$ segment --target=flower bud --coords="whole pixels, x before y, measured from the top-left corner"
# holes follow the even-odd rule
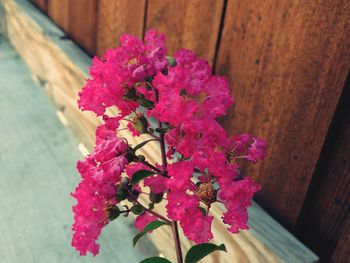
[[[116,200],[118,201],[122,201],[126,199],[127,195],[127,189],[121,184],[122,185],[118,185],[116,191]]]
[[[170,67],[173,67],[177,65],[177,63],[174,57],[167,56],[167,59]]]
[[[117,218],[118,218],[121,213],[120,214],[120,210],[117,206],[113,206],[107,209],[108,220],[110,221],[112,221]]]
[[[209,183],[203,183],[198,186],[197,194],[202,201],[206,203],[211,203],[216,201],[217,196],[217,192],[214,188],[211,182],[207,182]]]
[[[134,124],[134,129],[139,132],[142,133],[147,133],[148,123],[148,122],[144,115],[140,114],[136,114],[132,120],[133,120]]]
[[[128,201],[132,202],[136,200],[137,200],[137,197],[138,199],[140,193],[137,190],[133,189],[135,190],[131,190],[131,186],[132,187],[130,184],[130,188],[127,194],[127,197],[126,197]]]
[[[153,203],[160,203],[162,201],[163,197],[163,193],[158,194],[151,192],[149,196],[150,201]]]
[[[138,159],[140,162],[144,162],[145,160],[145,156],[141,155],[138,155]]]
[[[130,211],[136,215],[141,215],[139,214],[143,213],[144,209],[144,207],[138,204],[137,204],[133,206],[132,206],[130,210],[132,210]]]

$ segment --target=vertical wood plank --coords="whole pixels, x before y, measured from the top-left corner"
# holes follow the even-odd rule
[[[282,221],[285,226],[294,226],[311,179],[328,128],[339,98],[350,64],[349,52],[350,38],[350,2],[345,0],[335,1],[261,1],[251,0],[245,1],[233,0],[228,2],[217,67],[219,73],[229,76],[237,103],[224,123],[229,132],[241,132],[246,131],[267,138],[270,145],[268,159],[246,172],[254,175],[263,186],[258,196],[260,203]]]
[[[350,256],[350,217],[348,216],[346,221],[342,230],[342,233],[336,248],[331,259],[331,262],[338,263],[345,263],[349,262]]]
[[[47,10],[47,1],[49,0],[31,0],[32,4],[33,3],[39,8],[43,11],[46,12]]]
[[[48,14],[49,16],[63,31],[68,32],[69,30],[68,25],[69,27],[69,0],[48,0]]]
[[[350,215],[350,160],[350,84],[350,74],[334,117],[315,172],[298,221],[297,228],[298,237],[319,255],[324,262],[329,262],[333,252],[337,245],[339,238],[343,235],[347,219]]]
[[[120,36],[124,33],[133,34],[140,38],[142,38],[144,20],[145,4],[145,0],[100,0],[99,3],[98,22],[97,45],[97,54],[102,55],[108,47],[110,48],[118,45]]]
[[[98,7],[98,0],[69,0],[69,16],[68,29],[70,37],[85,49],[89,54],[95,54],[96,50],[97,27]]]
[[[181,47],[192,49],[201,57],[208,59],[212,63],[214,58],[215,48],[218,36],[224,1],[222,0],[193,0],[189,1],[185,0],[179,0],[175,1],[167,0],[149,0],[148,3],[147,23],[146,25],[147,29],[155,28],[161,32],[166,34],[167,38],[168,53],[172,54]]]

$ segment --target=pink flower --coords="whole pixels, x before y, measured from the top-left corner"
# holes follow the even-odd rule
[[[140,170],[149,170],[151,169],[142,163],[140,162],[137,163],[130,163],[130,164],[126,166],[125,171],[125,172],[130,179],[131,179],[134,173]]]
[[[248,214],[247,209],[251,204],[252,197],[261,187],[249,177],[245,177],[240,173],[237,159],[244,158],[254,163],[265,158],[267,145],[266,141],[247,134],[242,134],[230,138],[224,128],[218,123],[217,118],[225,115],[234,102],[228,82],[224,77],[214,76],[208,62],[199,58],[190,50],[180,49],[173,58],[166,58],[165,36],[152,29],[146,33],[144,41],[130,35],[122,35],[121,46],[107,51],[102,58],[95,57],[90,68],[90,78],[85,86],[79,93],[79,109],[93,111],[99,116],[103,116],[104,124],[96,128],[96,140],[94,150],[84,161],[79,161],[77,167],[83,179],[72,195],[79,201],[73,208],[75,221],[73,227],[74,234],[72,244],[83,256],[89,251],[96,256],[99,248],[97,240],[103,228],[108,222],[108,209],[116,204],[116,187],[118,187],[118,198],[127,200],[134,204],[139,194],[144,194],[141,190],[142,184],[156,194],[164,194],[166,212],[169,219],[179,222],[187,238],[197,243],[207,242],[213,238],[211,227],[213,218],[210,214],[211,204],[219,200],[225,205],[226,210],[221,217],[232,234],[247,228]],[[121,180],[121,175],[124,171],[130,179],[139,170],[153,170],[141,162],[141,156],[137,157],[126,140],[116,136],[120,120],[133,120],[126,125],[133,136],[138,136],[142,133],[148,133],[161,143],[165,132],[166,156],[170,160],[164,173],[151,175],[143,179],[140,183],[131,185],[128,180]],[[135,225],[140,231],[157,218],[146,211],[135,219]],[[106,109],[113,106],[119,108],[119,115],[115,117],[106,116]],[[201,212],[200,205],[207,209],[207,213]],[[163,171],[163,166],[155,164],[158,170]]]
[[[154,176],[145,178],[144,181],[144,186],[148,186],[151,190],[153,193],[157,194],[164,193],[168,188],[167,189],[167,184],[168,178],[165,177],[160,175],[156,175]]]
[[[89,251],[94,255],[98,254],[99,246],[96,242],[103,228],[108,222],[108,215],[105,210],[111,205],[115,203],[115,186],[120,178],[120,174],[123,170],[126,163],[126,159],[123,156],[115,157],[115,165],[106,169],[98,167],[93,156],[88,156],[85,161],[78,162],[78,169],[82,177],[82,181],[80,182],[72,196],[77,200],[77,204],[73,207],[74,217],[72,245],[74,247],[79,251],[81,255],[85,255]]]
[[[148,213],[144,213],[138,216],[137,217],[134,224],[136,228],[140,231],[143,231],[146,226],[150,223],[157,220],[157,217]]]
[[[189,161],[181,161],[183,162],[179,162],[168,165],[168,174],[170,178],[167,182],[167,188],[168,188],[172,191],[181,191],[185,192],[188,189],[192,189],[193,187],[192,188],[191,178],[193,174],[194,166],[193,162]]]
[[[145,37],[145,43],[133,36],[125,35],[121,36],[121,47],[114,49],[108,50],[101,59],[95,57],[90,68],[90,74],[91,78],[83,89],[79,93],[79,97],[78,104],[80,109],[93,111],[99,116],[103,115],[107,107],[115,106],[119,109],[122,116],[125,116],[136,110],[139,104],[134,98],[124,99],[130,92],[135,93],[133,90],[133,84],[136,82],[143,82],[146,76],[153,76],[167,66],[167,60],[165,57],[166,52],[164,36],[159,34],[154,30],[150,30]]]
[[[246,150],[247,145],[251,137],[249,134],[245,133],[239,135],[237,135],[233,137],[232,142],[232,150],[237,152],[242,153]]]
[[[99,250],[99,246],[96,242],[103,228],[108,222],[108,208],[116,203],[115,199],[116,191],[116,185],[120,180],[120,176],[123,171],[127,161],[124,155],[127,145],[124,139],[116,138],[114,129],[119,125],[117,119],[113,118],[107,118],[106,123],[98,127],[96,133],[96,145],[93,153],[87,156],[84,161],[78,161],[77,168],[81,175],[82,179],[72,195],[77,201],[77,205],[73,206],[74,217],[72,245],[79,251],[81,255],[85,255],[89,251],[95,256]]]
[[[198,209],[194,209],[190,211],[181,219],[180,223],[186,237],[191,240],[198,244],[202,243],[207,242],[213,238],[213,235],[211,231],[211,226],[213,218],[212,216],[204,216],[200,210]]]
[[[199,200],[198,196],[194,195],[189,195],[185,193],[180,191],[176,192],[173,191],[168,194],[168,204],[166,205],[167,213],[167,214],[169,218],[178,221],[176,220],[181,220],[188,212],[194,209],[197,209],[199,205]]]
[[[245,177],[244,179],[239,181],[231,182],[230,186],[224,187],[228,190],[222,190],[218,196],[224,201],[225,206],[227,210],[224,214],[222,218],[224,223],[225,223],[231,226],[227,229],[233,233],[238,233],[240,229],[248,229],[248,216],[247,207],[251,205],[251,200],[253,196],[261,187],[256,183],[249,177]]]
[[[252,162],[255,163],[260,160],[262,160],[264,159],[266,155],[267,143],[265,140],[257,138],[253,138],[253,142],[251,145],[248,149],[248,154],[247,159]]]
[[[95,159],[99,162],[103,162],[111,159],[115,156],[117,156],[125,152],[127,145],[125,141],[125,140],[115,137],[109,137],[111,138],[107,138],[104,140],[99,140],[94,149],[94,155]]]

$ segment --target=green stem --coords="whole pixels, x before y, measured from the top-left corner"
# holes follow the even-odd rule
[[[173,235],[175,246],[176,254],[178,263],[183,263],[183,258],[182,254],[181,245],[178,228],[177,222],[175,221],[171,221]],[[164,138],[165,134],[161,132],[160,137],[160,142],[162,159],[163,174],[167,176],[167,161],[165,149],[165,142]],[[162,124],[163,123],[159,122],[159,128],[162,128]]]

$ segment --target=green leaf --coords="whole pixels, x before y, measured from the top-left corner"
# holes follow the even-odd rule
[[[159,220],[151,222],[147,225],[146,226],[143,231],[137,234],[133,239],[133,246],[135,246],[138,241],[145,235],[150,231],[154,230],[162,226],[167,224],[166,222],[160,221]]]
[[[143,106],[148,109],[152,109],[154,106],[154,102],[151,101],[141,97],[136,100],[136,101],[140,103]]]
[[[160,257],[150,257],[152,258],[148,258],[141,261],[140,263],[171,263],[170,261],[164,258]]]
[[[150,139],[145,141],[144,141],[141,143],[137,145],[133,148],[134,152],[135,152],[139,149],[141,148],[149,142],[154,141],[158,141],[158,139]]]
[[[200,211],[201,211],[204,216],[206,216],[207,212],[205,208],[201,207],[198,207]]]
[[[147,170],[140,170],[136,172],[135,172],[132,177],[131,182],[131,184],[135,184],[134,185],[141,181],[143,179],[153,175],[156,174],[155,172]]]
[[[226,248],[224,244],[222,244],[218,246],[214,244],[208,243],[204,243],[202,244],[196,245],[191,248],[187,253],[185,259],[185,263],[193,263],[197,262],[214,251],[219,250],[227,252]]]

